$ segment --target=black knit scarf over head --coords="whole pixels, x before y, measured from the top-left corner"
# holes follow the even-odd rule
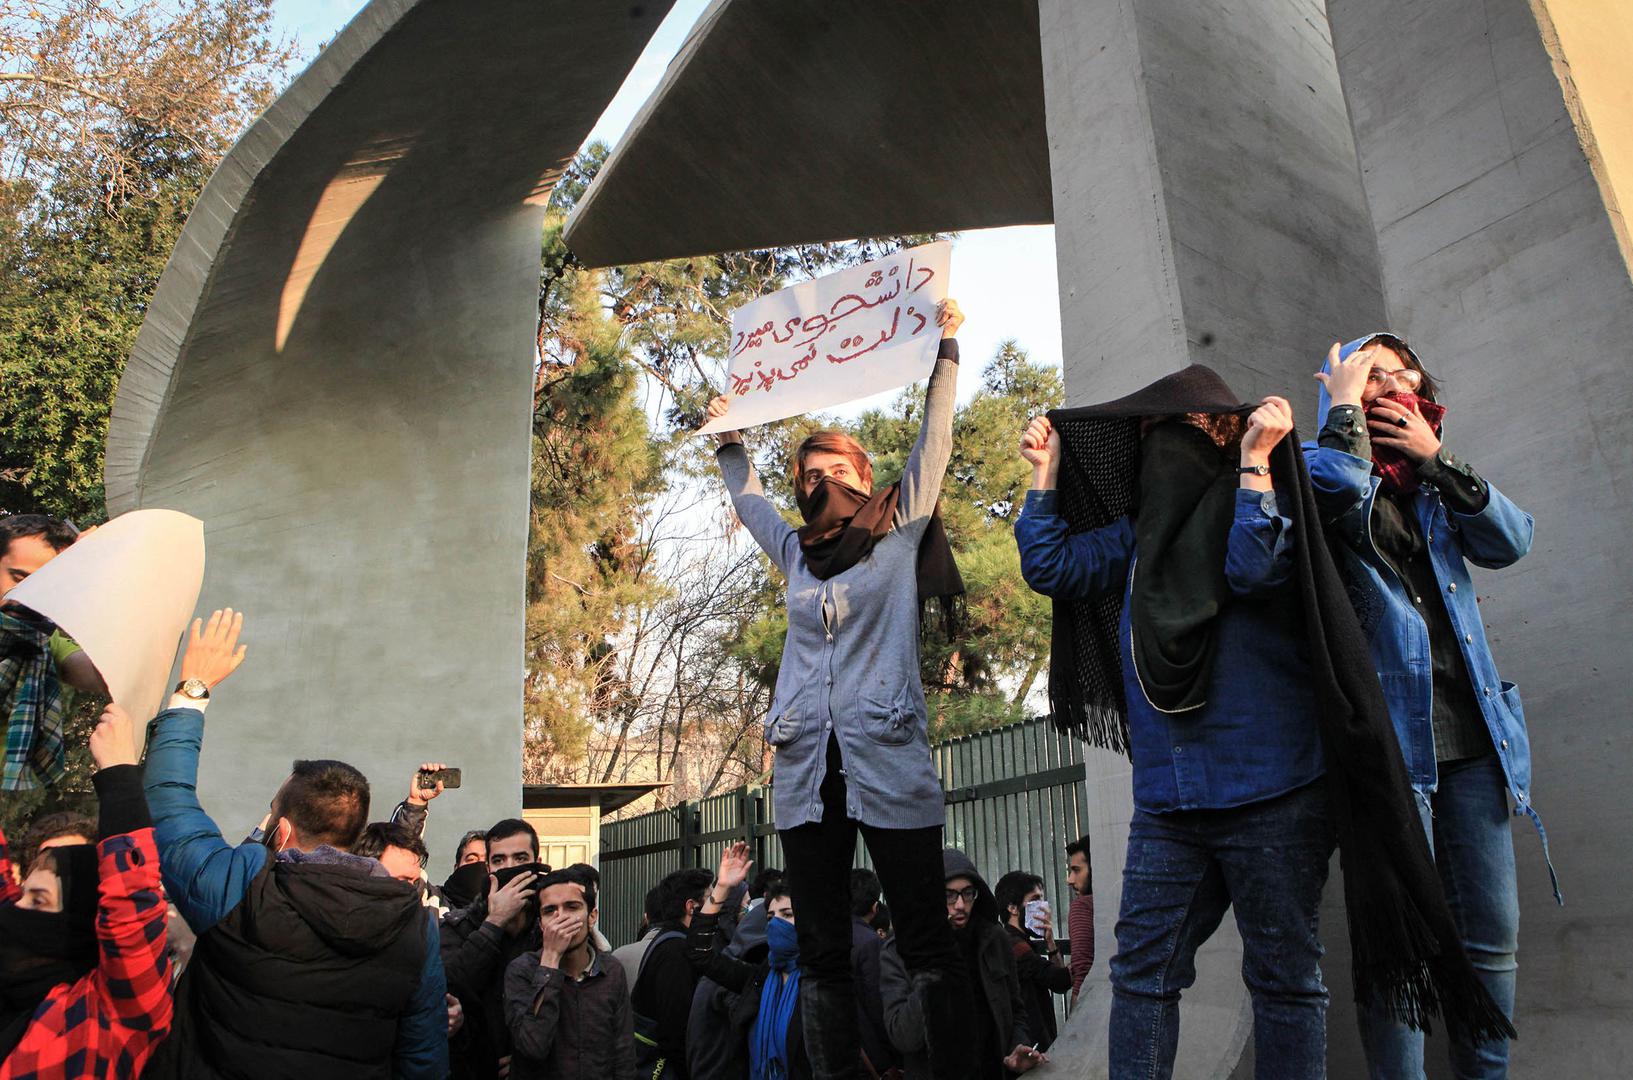
[[[1307,644],[1329,792],[1340,847],[1356,1001],[1426,1031],[1436,1015],[1473,1040],[1515,1036],[1511,1023],[1482,986],[1462,946],[1427,842],[1366,641],[1324,537],[1296,431],[1279,442],[1270,460],[1280,512],[1290,519],[1302,638]],[[1059,508],[1073,534],[1099,528],[1133,515],[1140,540],[1141,420],[1199,413],[1244,415],[1250,411],[1215,371],[1195,364],[1114,402],[1050,412],[1064,449],[1059,481]],[[1049,691],[1056,725],[1102,747],[1128,754],[1127,715],[1118,642],[1122,595],[1111,593],[1091,602],[1056,601]]]

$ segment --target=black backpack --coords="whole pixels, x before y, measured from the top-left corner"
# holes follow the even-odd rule
[[[632,1015],[635,1046],[635,1064],[637,1076],[645,1080],[658,1080],[665,1072],[667,1061],[657,1041],[658,1025],[656,1020],[634,1010],[632,1004]],[[651,941],[642,957],[631,992],[632,1002],[648,961],[658,946],[666,941],[686,937],[686,932],[677,930],[668,930],[660,933]]]

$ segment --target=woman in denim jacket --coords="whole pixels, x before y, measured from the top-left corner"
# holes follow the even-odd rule
[[[1411,348],[1395,334],[1376,333],[1333,348],[1319,378],[1318,439],[1304,448],[1315,495],[1371,650],[1420,811],[1466,951],[1491,995],[1512,1019],[1516,968],[1518,905],[1509,805],[1532,820],[1547,847],[1540,818],[1532,805],[1529,744],[1518,690],[1500,679],[1484,631],[1466,563],[1502,569],[1526,554],[1532,542],[1533,519],[1443,447],[1436,386]],[[1359,1020],[1372,1077],[1423,1077],[1423,1034],[1370,1011]],[[1454,1037],[1450,1057],[1459,1078],[1506,1076],[1509,1044],[1501,1040],[1476,1044]]]

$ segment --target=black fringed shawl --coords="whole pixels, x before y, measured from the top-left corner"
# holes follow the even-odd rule
[[[1291,519],[1297,588],[1326,764],[1326,777],[1340,850],[1357,1003],[1381,1007],[1388,1015],[1426,1031],[1435,1015],[1476,1041],[1515,1036],[1512,1024],[1482,986],[1461,944],[1422,826],[1368,647],[1321,529],[1296,431],[1282,440],[1271,456],[1281,514]],[[1061,512],[1073,533],[1099,528],[1136,511],[1141,418],[1190,413],[1250,413],[1216,372],[1196,364],[1116,401],[1049,413],[1064,447],[1059,482]],[[1120,590],[1090,602],[1055,601],[1050,694],[1056,725],[1095,744],[1127,755],[1129,746],[1118,631],[1123,596]]]

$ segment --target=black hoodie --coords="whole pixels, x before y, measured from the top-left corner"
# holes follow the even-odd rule
[[[963,876],[976,884],[978,895],[965,930],[954,935],[961,938],[961,951],[973,968],[967,972],[978,1010],[983,1006],[990,1022],[979,1042],[996,1059],[982,1061],[974,1075],[982,1077],[1006,1075],[1000,1061],[1017,1046],[1033,1042],[1026,1025],[1026,1005],[1021,993],[1009,939],[998,919],[998,906],[989,886],[965,853],[951,848],[944,850],[944,882]],[[904,1071],[909,1080],[934,1080],[924,1042],[926,1028],[922,1008],[892,936],[885,944],[881,956],[881,984],[886,1026],[893,1044],[902,1053]]]
[[[176,1024],[156,1074],[167,1068],[187,1076],[280,1076],[344,1080],[390,1076],[399,1023],[420,984],[426,953],[425,913],[417,890],[387,876],[374,876],[350,862],[269,860],[238,906],[200,937],[177,994]]]

